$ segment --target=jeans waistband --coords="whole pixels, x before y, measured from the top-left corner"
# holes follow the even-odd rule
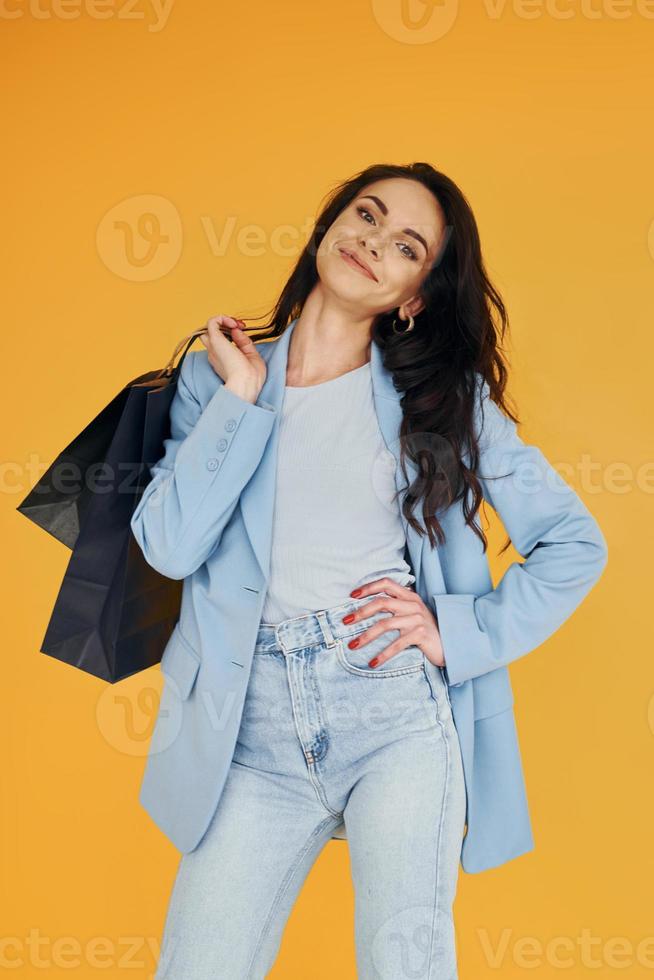
[[[321,643],[329,647],[334,646],[337,640],[361,632],[379,619],[391,615],[389,611],[380,611],[354,623],[344,625],[341,618],[379,596],[388,596],[384,591],[350,600],[336,606],[284,620],[277,624],[260,623],[254,653],[263,653],[277,650],[286,653]]]

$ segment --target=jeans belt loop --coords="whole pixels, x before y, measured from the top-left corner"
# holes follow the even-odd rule
[[[279,627],[280,624],[276,624],[274,628],[275,638],[277,644],[281,649],[285,657],[288,653],[285,647],[282,639],[280,634]]]
[[[321,610],[316,613],[316,614],[326,645],[330,648],[336,646],[336,641],[334,637],[325,611]]]

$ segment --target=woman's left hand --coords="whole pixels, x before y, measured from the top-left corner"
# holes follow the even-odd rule
[[[368,663],[374,668],[411,645],[418,646],[429,661],[440,668],[445,666],[443,650],[435,616],[415,591],[387,577],[367,583],[350,593],[354,599],[385,591],[389,596],[377,596],[368,603],[362,605],[343,620],[351,623],[365,619],[380,611],[388,611],[394,614],[379,621],[356,637],[358,649],[389,630],[399,630],[401,635]]]

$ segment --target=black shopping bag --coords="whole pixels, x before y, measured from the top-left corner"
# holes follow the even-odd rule
[[[181,340],[166,367],[134,378],[86,427],[57,458],[17,509],[73,550],[52,613],[40,651],[113,683],[159,662],[179,615],[182,581],[165,578],[148,564],[129,526],[140,496],[151,478],[150,467],[164,455],[164,440],[170,436],[170,409],[183,359],[194,340],[204,331],[204,327]],[[173,360],[185,344],[184,350],[176,367]]]

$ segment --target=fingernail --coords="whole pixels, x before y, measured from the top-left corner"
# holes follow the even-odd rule
[[[353,597],[358,597],[361,593],[361,588],[358,588],[354,590],[349,594]]]
[[[343,618],[342,621],[344,624],[348,624],[352,622],[355,618],[354,614],[349,614]]]
[[[378,658],[376,657],[369,661],[369,666],[374,668],[379,662]]]
[[[355,638],[348,643],[348,647],[351,649],[358,647],[360,640],[359,638]]]

